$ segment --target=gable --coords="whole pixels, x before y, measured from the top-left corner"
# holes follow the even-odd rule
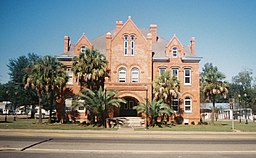
[[[122,27],[117,33],[116,31],[116,35],[113,37],[112,41],[113,41],[118,37],[121,35],[122,37],[125,34],[136,34],[136,38],[140,38],[144,40],[145,43],[146,41],[146,39],[142,33],[135,24],[130,17],[129,17],[125,24]]]
[[[82,46],[84,46],[88,49],[92,49],[92,44],[91,43],[85,35],[84,33],[80,38],[75,45],[74,54],[75,55],[79,55],[80,54],[80,50]]]

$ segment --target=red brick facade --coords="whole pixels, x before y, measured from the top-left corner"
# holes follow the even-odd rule
[[[124,24],[122,21],[116,21],[116,27],[113,31],[106,33],[106,35],[101,36],[90,42],[84,34],[81,37],[75,45],[71,44],[68,36],[64,36],[64,53],[57,58],[66,65],[71,66],[71,60],[73,56],[79,55],[81,48],[96,49],[106,56],[108,62],[108,68],[110,72],[109,78],[106,78],[105,85],[108,90],[114,89],[119,91],[118,96],[128,99],[127,105],[117,110],[114,115],[117,116],[131,116],[136,115],[136,111],[132,110],[132,107],[138,103],[143,101],[147,98],[152,99],[152,81],[160,75],[160,70],[174,72],[177,76],[180,82],[181,90],[179,97],[179,109],[180,113],[184,118],[184,123],[198,122],[200,118],[200,110],[199,69],[199,64],[200,58],[196,57],[195,48],[195,38],[192,38],[189,46],[183,46],[175,35],[170,41],[166,41],[157,34],[157,25],[154,24],[150,25],[150,31],[138,29],[130,17]],[[68,86],[72,88],[75,93],[79,93],[80,88],[78,83],[76,81],[75,77],[71,78]]]

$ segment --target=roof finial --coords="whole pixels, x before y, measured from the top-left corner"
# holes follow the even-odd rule
[[[128,19],[131,19],[131,16],[128,16]]]
[[[84,35],[85,35],[84,31],[83,34]]]

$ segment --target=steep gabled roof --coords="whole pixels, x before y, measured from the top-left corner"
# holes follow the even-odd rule
[[[128,19],[122,27],[118,32],[117,31],[115,35],[114,35],[112,40],[114,40],[117,36],[122,30],[123,29],[129,24],[133,25],[134,27],[144,39],[146,42],[146,39],[142,32],[141,32],[139,28],[138,30],[138,28],[132,20],[130,16],[129,15]]]
[[[79,39],[76,44],[76,45],[82,41],[83,40],[84,40],[88,43],[89,43],[91,47],[93,45],[91,43],[85,35],[83,32],[83,34]]]
[[[177,41],[180,46],[184,46],[182,44],[176,36],[175,33],[172,38],[168,43],[166,46],[166,47],[170,47],[169,46],[175,39]]]

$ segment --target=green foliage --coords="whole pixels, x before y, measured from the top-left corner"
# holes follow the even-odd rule
[[[164,72],[164,73],[160,75],[157,79],[153,81],[153,89],[154,99],[157,100],[163,100],[166,104],[171,105],[171,102],[173,98],[177,98],[179,94],[180,90],[180,84],[176,77],[173,77],[171,78],[170,72]]]
[[[44,58],[41,58],[29,67],[30,72],[29,73],[25,78],[24,83],[25,81],[25,88],[27,88],[31,87],[31,88],[36,90],[37,91],[37,95],[39,99],[39,123],[42,123],[41,106],[43,97],[48,99],[46,100],[50,100],[50,105],[49,109],[52,110],[53,101],[56,100],[56,96],[55,93],[57,93],[62,89],[63,89],[68,79],[65,73],[64,65],[60,63],[59,63],[57,59],[49,56],[45,56]],[[51,118],[51,113],[50,116]]]
[[[232,82],[230,85],[230,93],[229,97],[235,99],[235,102],[240,104],[240,106],[250,108],[252,108],[255,114],[256,110],[256,86],[254,85],[253,84],[253,74],[251,70],[247,69],[244,70],[238,73],[238,75],[237,75],[232,78]]]
[[[73,63],[72,70],[78,79],[81,86],[85,86],[90,89],[92,90],[97,89],[99,89],[100,85],[101,87],[103,86],[105,77],[108,75],[107,72],[107,62],[105,56],[97,51],[98,50],[91,50],[87,49],[86,51],[81,53],[78,58],[76,55],[73,59]]]
[[[148,104],[146,101],[141,103],[133,108],[136,109],[138,114],[145,113],[145,115],[148,110],[148,116],[150,119],[151,120],[150,123],[151,126],[155,126],[157,123],[157,119],[159,116],[163,116],[165,113],[167,116],[171,116],[169,115],[174,112],[173,111],[167,104],[162,101],[164,100],[158,100],[158,101],[154,99],[152,102],[148,102]]]
[[[108,91],[100,87],[99,90],[95,90],[93,91],[89,89],[82,89],[82,93],[78,95],[76,100],[74,100],[73,105],[74,107],[83,106],[86,110],[86,114],[89,115],[97,116],[97,124],[102,125],[105,117],[104,116],[106,110],[107,109],[111,107],[120,107],[121,103],[126,103],[126,101],[124,99],[115,97],[115,96],[117,93],[117,91],[109,90]],[[94,120],[94,116],[93,119],[91,120]]]
[[[213,117],[215,112],[214,109],[215,109],[216,97],[219,96],[223,96],[225,99],[228,93],[228,84],[222,80],[226,77],[225,76],[223,73],[219,72],[217,67],[212,65],[212,63],[206,63],[203,68],[203,70],[201,74],[201,89],[204,95],[205,99],[209,99],[213,104],[212,111],[212,123],[214,123],[214,117]]]

